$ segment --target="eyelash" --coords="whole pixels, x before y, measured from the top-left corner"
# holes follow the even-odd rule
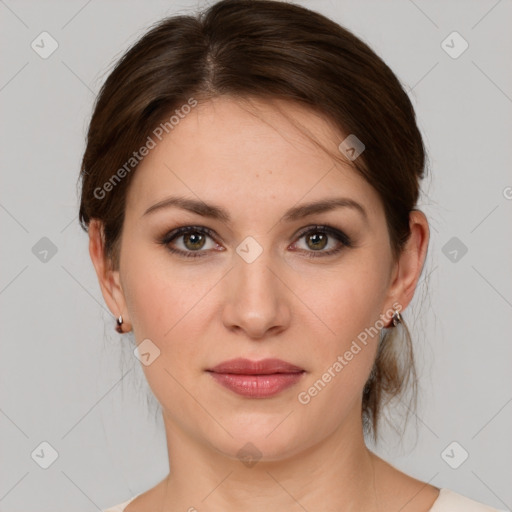
[[[308,258],[326,257],[334,255],[338,253],[345,247],[354,247],[351,239],[343,232],[329,225],[314,225],[306,228],[299,233],[296,240],[299,240],[306,235],[319,232],[330,235],[340,242],[341,245],[336,248],[329,251],[305,251]],[[188,258],[204,257],[202,253],[206,253],[209,251],[184,251],[170,247],[170,243],[184,234],[193,233],[198,233],[206,235],[215,240],[213,231],[208,228],[200,226],[185,226],[173,230],[162,237],[158,243],[164,246],[172,253]]]

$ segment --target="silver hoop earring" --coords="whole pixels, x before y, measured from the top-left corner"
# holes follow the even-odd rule
[[[393,327],[395,327],[400,323],[402,323],[402,316],[401,316],[399,311],[395,310],[392,317],[392,323]]]
[[[116,327],[116,331],[119,333],[123,333],[122,325],[123,321],[123,319],[121,315],[120,315],[116,322],[117,323]]]

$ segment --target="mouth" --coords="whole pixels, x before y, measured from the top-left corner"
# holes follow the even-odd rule
[[[276,395],[299,382],[306,370],[279,359],[266,359],[259,361],[253,361],[246,359],[238,358],[221,363],[210,369],[206,370],[216,382],[235,393],[242,396],[253,398],[268,398]]]

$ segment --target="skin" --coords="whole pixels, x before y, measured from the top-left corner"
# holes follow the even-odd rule
[[[411,301],[423,266],[429,239],[428,223],[422,211],[410,212],[411,237],[398,261],[393,261],[383,206],[375,190],[346,162],[335,162],[328,153],[319,149],[277,109],[259,100],[248,103],[223,96],[197,106],[140,162],[128,192],[121,244],[119,270],[112,270],[105,260],[98,221],[90,223],[90,253],[105,301],[115,317],[122,315],[124,333],[133,329],[137,344],[148,338],[161,353],[149,366],[142,366],[151,389],[162,406],[171,472],[165,479],[130,503],[125,512],[156,510],[247,511],[277,510],[298,511],[428,511],[440,490],[404,474],[373,454],[364,443],[361,419],[361,394],[375,357],[379,336],[375,336],[307,405],[298,402],[298,393],[311,387],[364,330],[389,313],[397,302],[404,310]],[[216,383],[206,369],[236,356],[257,360],[269,357],[281,358],[306,370],[299,383],[271,398],[258,399],[242,397]],[[320,116],[300,106],[280,101],[286,112],[334,152],[344,137]],[[282,220],[285,211],[299,204],[340,196],[356,200],[367,211],[367,218],[347,206],[288,222]],[[148,208],[173,194],[221,206],[232,216],[230,222],[209,218],[172,206],[143,215]],[[354,243],[334,255],[308,258],[306,254],[326,252],[341,245],[329,234],[327,246],[316,246],[308,236],[297,236],[300,229],[324,223],[344,232]],[[171,253],[158,239],[176,227],[205,226],[214,231],[214,239],[206,235],[204,246],[179,236],[169,245],[187,252],[203,251],[204,257],[188,258]],[[255,239],[263,252],[249,264],[235,250],[248,235]],[[262,455],[251,468],[242,463],[236,453],[250,441]]]

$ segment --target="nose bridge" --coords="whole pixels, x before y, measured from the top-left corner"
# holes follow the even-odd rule
[[[289,313],[285,289],[277,275],[279,266],[274,257],[274,252],[270,246],[265,246],[251,237],[247,237],[238,246],[234,255],[234,267],[230,274],[230,290],[228,302],[225,306],[224,320],[227,326],[237,326],[246,331],[249,336],[260,337],[269,329],[283,328],[289,319]]]
[[[275,302],[279,289],[275,274],[269,269],[276,266],[276,261],[274,261],[272,248],[268,245],[264,247],[263,242],[259,242],[251,237],[247,237],[236,249],[236,258],[233,278],[237,280],[237,284],[240,292],[239,299],[259,300],[264,297],[266,305]]]

